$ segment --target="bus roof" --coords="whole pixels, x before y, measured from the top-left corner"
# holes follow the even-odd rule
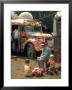
[[[14,19],[16,20],[11,20],[11,24],[14,25],[33,25],[31,26],[36,25],[40,25],[41,27],[41,21],[40,21],[36,19]]]

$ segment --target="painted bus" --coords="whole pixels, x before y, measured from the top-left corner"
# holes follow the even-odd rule
[[[37,55],[37,53],[41,52],[43,47],[42,46],[44,43],[46,39],[48,39],[53,40],[49,38],[52,38],[54,36],[52,34],[44,33],[42,30],[42,22],[36,19],[14,19],[16,20],[11,20],[11,32],[13,35],[13,32],[16,26],[17,28],[18,26],[18,29],[20,33],[19,42],[18,52],[24,53],[24,55],[25,55],[29,58],[35,58]],[[12,47],[12,53],[15,49],[14,46],[14,43]]]

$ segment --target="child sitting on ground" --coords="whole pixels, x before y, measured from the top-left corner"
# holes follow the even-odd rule
[[[38,67],[34,68],[31,66],[33,65],[31,65],[29,60],[27,60],[25,61],[24,70],[24,74],[26,77],[37,76],[43,76],[43,69]]]
[[[57,71],[55,67],[55,56],[52,54],[51,54],[49,59],[47,63],[48,65],[48,71],[52,76],[55,72],[57,75]]]
[[[31,65],[29,60],[27,60],[25,61],[24,70],[24,75],[27,77],[29,77],[33,75],[32,72],[32,65]]]

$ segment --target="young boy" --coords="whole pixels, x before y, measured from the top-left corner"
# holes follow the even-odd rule
[[[51,54],[49,59],[47,63],[49,67],[48,66],[48,71],[52,76],[55,72],[57,75],[57,71],[55,67],[55,58],[53,54]]]
[[[32,65],[31,65],[29,60],[27,60],[25,61],[24,70],[24,74],[27,78],[28,77],[32,76]]]

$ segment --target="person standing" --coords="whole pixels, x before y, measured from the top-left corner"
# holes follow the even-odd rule
[[[48,70],[47,69],[47,62],[51,53],[51,51],[49,47],[48,46],[47,40],[43,45],[44,47],[42,51],[41,56],[37,58],[38,62],[40,68],[43,68],[44,71]]]
[[[20,34],[18,28],[15,28],[14,32],[13,33],[15,45],[15,51],[18,52],[19,44],[19,38]]]

